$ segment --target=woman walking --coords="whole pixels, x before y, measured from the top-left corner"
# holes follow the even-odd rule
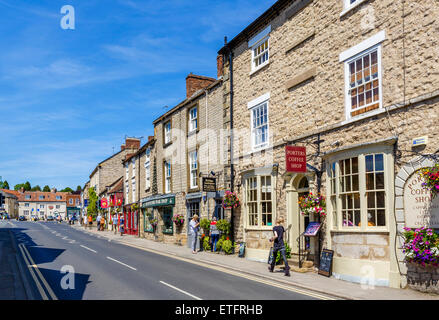
[[[190,231],[189,229],[190,234],[192,237],[192,241],[191,246],[193,255],[194,254],[196,254],[196,248],[198,235],[199,225],[200,224],[198,221],[198,215],[195,214],[192,219],[190,223]]]

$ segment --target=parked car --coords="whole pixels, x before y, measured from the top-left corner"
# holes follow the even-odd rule
[[[38,219],[39,221],[38,216],[32,215],[31,217],[31,221],[38,221]]]
[[[25,216],[19,216],[18,220],[21,221],[26,221],[27,220]]]
[[[47,219],[45,220],[50,221],[54,221],[54,217],[51,215],[47,216]]]

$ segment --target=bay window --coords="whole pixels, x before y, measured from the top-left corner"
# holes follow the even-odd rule
[[[393,159],[390,151],[383,149],[379,149],[376,151],[366,152],[344,158],[330,160],[327,171],[329,179],[327,199],[331,200],[327,202],[328,212],[332,217],[332,226],[334,229],[361,230],[388,230],[388,216],[392,204],[390,202],[392,191],[391,175],[392,173]]]

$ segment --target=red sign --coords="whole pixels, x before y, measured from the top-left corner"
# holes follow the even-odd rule
[[[299,173],[305,173],[306,171],[306,147],[290,146],[286,146],[286,171],[288,172]]]
[[[108,202],[107,198],[102,198],[101,201],[101,208],[108,208]]]

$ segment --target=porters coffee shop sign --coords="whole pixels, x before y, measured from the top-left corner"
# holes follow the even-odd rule
[[[439,228],[439,196],[432,197],[429,190],[423,187],[422,184],[424,181],[420,174],[420,170],[416,170],[406,181],[404,188],[404,201],[405,223],[406,227],[411,228],[418,228],[423,226],[433,228]]]

